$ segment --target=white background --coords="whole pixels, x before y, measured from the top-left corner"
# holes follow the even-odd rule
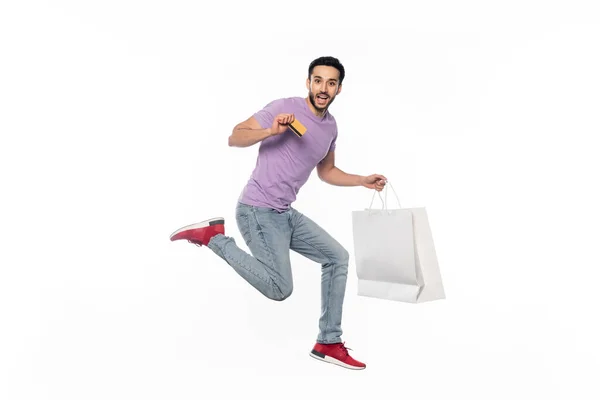
[[[598,148],[600,93],[599,18],[590,1],[432,1],[381,3],[251,1],[237,5],[226,1],[98,1],[5,1],[0,8],[0,199],[0,399],[216,399],[231,395],[265,399],[322,397],[326,398],[597,399],[600,366],[598,214]],[[362,371],[352,371],[316,361],[308,356],[318,332],[320,266],[293,254],[295,292],[286,302],[273,302],[260,295],[208,249],[167,240],[174,229],[215,215],[227,218],[227,232],[242,243],[234,221],[235,202],[254,165],[257,147],[242,149],[226,146],[232,127],[276,97],[304,96],[308,62],[321,55],[338,56],[348,70],[343,90],[330,109],[339,122],[338,166],[349,173],[387,175],[405,206],[427,206],[448,299],[417,305],[357,297],[355,268],[351,263],[343,322],[344,338],[353,356],[369,365]],[[327,186],[314,175],[300,193],[295,206],[323,225],[352,252],[351,212],[369,206],[372,193],[366,189]]]

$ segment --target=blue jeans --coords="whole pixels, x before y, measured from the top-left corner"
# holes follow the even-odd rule
[[[340,343],[342,332],[341,326],[342,311],[347,279],[349,255],[346,249],[312,220],[291,207],[287,211],[281,212],[269,208],[259,207],[238,203],[236,210],[236,219],[239,230],[252,255],[239,248],[233,238],[220,234],[213,237],[207,246],[224,260],[243,278],[269,299],[281,301],[290,296],[293,290],[293,283],[290,259],[290,249],[321,265],[321,310],[317,343]]]

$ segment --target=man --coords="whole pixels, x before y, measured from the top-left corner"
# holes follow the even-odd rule
[[[338,132],[335,118],[328,111],[337,95],[341,92],[345,71],[338,59],[331,57],[319,57],[309,65],[306,83],[308,94],[307,98],[298,97],[284,98],[273,101],[246,120],[235,126],[229,140],[229,146],[248,147],[260,142],[256,166],[238,200],[236,211],[237,226],[252,255],[239,248],[232,237],[225,236],[224,218],[214,218],[184,227],[171,234],[171,240],[186,240],[199,246],[206,246],[229,264],[236,272],[265,296],[276,301],[284,300],[291,295],[293,288],[290,254],[290,249],[320,264],[322,268],[321,291],[321,311],[318,337],[310,355],[317,359],[353,369],[364,369],[365,364],[352,358],[341,339],[341,318],[347,278],[349,257],[347,250],[316,223],[291,206],[298,193],[316,166],[319,178],[329,184],[339,186],[361,186],[379,191],[385,187],[386,178],[378,174],[366,176],[347,174],[335,166],[335,151]]]

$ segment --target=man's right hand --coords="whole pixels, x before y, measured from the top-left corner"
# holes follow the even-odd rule
[[[271,135],[279,135],[285,132],[288,128],[289,124],[295,120],[294,114],[287,114],[283,113],[277,115],[274,119],[270,131]]]

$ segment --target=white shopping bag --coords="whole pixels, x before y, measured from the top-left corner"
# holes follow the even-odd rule
[[[386,202],[382,198],[383,207],[379,209],[372,209],[373,201],[367,210],[352,212],[353,234],[356,269],[358,277],[358,295],[402,302],[415,303],[446,299],[427,213],[425,208],[403,208],[391,209],[387,207],[387,187],[392,185],[388,181],[385,188]]]

